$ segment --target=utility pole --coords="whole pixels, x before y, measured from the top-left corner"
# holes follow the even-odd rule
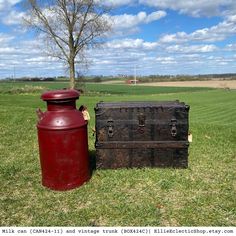
[[[136,75],[137,71],[136,72],[137,69],[135,64],[134,73],[134,83],[136,86],[137,80],[136,76],[137,77]]]
[[[13,79],[15,80],[16,75],[15,72],[15,64],[13,67]]]

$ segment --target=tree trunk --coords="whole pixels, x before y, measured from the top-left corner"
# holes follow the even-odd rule
[[[69,65],[70,69],[70,88],[73,89],[75,88],[75,66],[74,59],[73,57],[70,61]]]

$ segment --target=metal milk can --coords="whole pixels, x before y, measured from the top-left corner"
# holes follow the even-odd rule
[[[88,148],[87,123],[84,119],[82,113],[76,109],[76,101],[79,97],[79,92],[75,90],[57,90],[43,93],[41,97],[42,100],[47,102],[47,112],[42,112],[39,108],[37,112],[39,120],[37,125],[38,133],[38,138],[41,168],[42,172],[42,185],[54,190],[69,190],[78,187],[90,179]]]

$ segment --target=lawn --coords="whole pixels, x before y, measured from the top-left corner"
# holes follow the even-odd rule
[[[236,144],[236,91],[215,90],[188,88],[152,88],[140,87],[137,91],[133,85],[125,89],[116,85],[107,86],[90,84],[85,87],[93,92],[94,97],[90,94],[81,96],[77,103],[87,105],[92,118],[91,128],[94,124],[94,115],[93,108],[98,101],[165,100],[174,100],[178,99],[190,105],[190,129],[193,134],[193,142],[190,147],[189,154],[189,169],[147,169],[96,170],[88,183],[74,190],[63,192],[57,192],[49,190],[41,186],[41,175],[38,150],[36,125],[37,119],[35,111],[38,107],[45,111],[45,105],[40,99],[40,93],[36,91],[32,93],[14,94],[0,93],[0,184],[1,188],[0,201],[0,226],[236,226]],[[89,128],[89,144],[91,156],[94,152],[94,138]],[[36,85],[46,88],[59,88],[65,85],[53,84],[47,85],[40,83]],[[0,84],[0,91],[12,90],[13,84]]]

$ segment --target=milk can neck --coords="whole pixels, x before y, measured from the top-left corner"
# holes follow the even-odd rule
[[[57,111],[72,110],[76,109],[76,101],[74,100],[60,101],[56,100],[58,101],[47,101],[47,110],[50,111]]]

